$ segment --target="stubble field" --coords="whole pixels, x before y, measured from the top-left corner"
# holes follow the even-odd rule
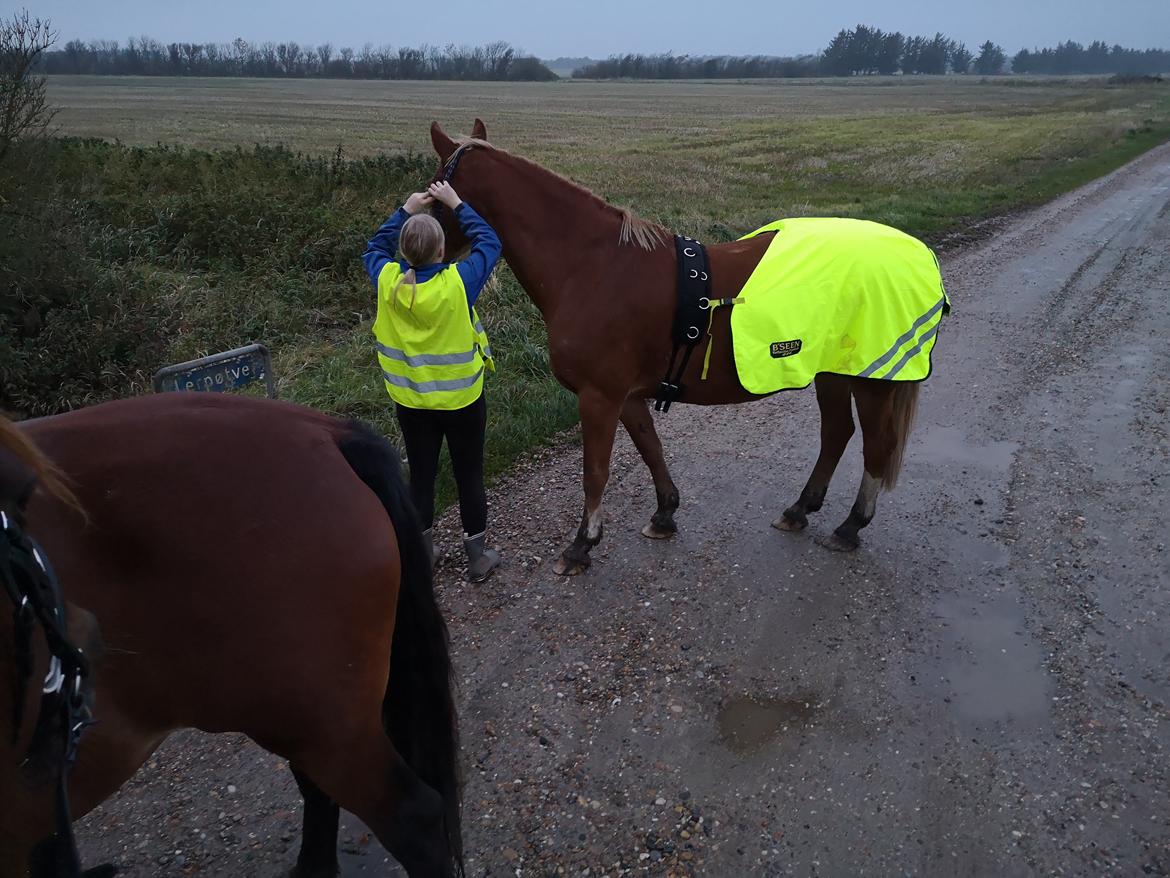
[[[1154,85],[1113,86],[1103,80],[1043,80],[936,77],[812,81],[495,83],[55,77],[49,85],[62,133],[141,144],[177,144],[210,149],[268,143],[316,155],[341,150],[357,158],[384,152],[429,152],[428,124],[435,119],[452,131],[466,133],[476,115],[484,119],[493,141],[571,176],[604,196],[676,226],[722,225],[736,233],[786,214],[865,215],[927,235],[949,230],[963,220],[1041,200],[1098,172],[1121,152],[1128,156],[1167,134],[1170,123],[1170,87]]]

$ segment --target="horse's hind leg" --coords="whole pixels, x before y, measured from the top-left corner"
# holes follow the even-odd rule
[[[304,811],[301,846],[296,865],[288,874],[288,878],[335,878],[340,872],[337,856],[337,845],[339,821],[339,806],[323,792],[298,767],[293,766],[292,771],[304,801]]]
[[[454,874],[454,860],[444,825],[444,805],[440,794],[421,781],[397,752],[380,723],[376,722],[365,731],[331,739],[326,745],[297,759],[298,768],[325,794],[340,806],[358,816],[375,834],[384,847],[394,856],[412,878],[438,876],[445,878]]]
[[[797,501],[784,512],[781,518],[773,522],[773,526],[783,531],[802,531],[807,525],[807,513],[819,511],[823,504],[829,483],[838,463],[854,432],[852,405],[848,378],[823,372],[815,377],[817,400],[821,415],[820,453],[809,478]]]
[[[663,448],[645,399],[631,397],[626,400],[621,412],[621,421],[626,429],[651,473],[657,497],[657,509],[650,521],[641,531],[644,536],[654,539],[663,539],[674,535],[678,530],[673,516],[680,504],[679,492],[671,477],[664,458]]]
[[[856,500],[846,519],[823,544],[828,548],[840,551],[851,551],[859,546],[859,531],[870,523],[875,513],[877,496],[889,471],[892,457],[899,445],[898,430],[894,415],[894,402],[895,384],[871,379],[852,379],[852,386],[863,436],[864,471]]]

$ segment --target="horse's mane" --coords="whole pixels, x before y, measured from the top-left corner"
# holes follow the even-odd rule
[[[653,250],[669,240],[670,234],[662,227],[633,213],[630,209],[611,205],[592,191],[560,174],[481,139],[465,136],[454,138],[459,148],[447,161],[450,162],[456,154],[466,148],[475,147],[483,148],[507,155],[514,160],[556,179],[585,195],[601,202],[609,209],[617,212],[622,219],[619,235],[619,245],[636,245],[645,250]]]
[[[23,432],[17,429],[16,425],[6,418],[0,416],[0,448],[10,452],[32,471],[43,489],[77,511],[81,511],[81,504],[66,483],[66,478],[59,468],[48,459]]]

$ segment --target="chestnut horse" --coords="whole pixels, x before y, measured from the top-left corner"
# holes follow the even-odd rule
[[[673,536],[680,494],[670,475],[646,400],[655,396],[672,354],[671,328],[676,298],[676,259],[669,232],[613,206],[557,174],[489,144],[483,122],[476,119],[471,138],[452,139],[434,122],[431,128],[432,143],[441,163],[435,179],[446,178],[499,234],[507,263],[543,316],[547,327],[551,369],[557,380],[578,396],[583,439],[585,506],[579,530],[554,567],[558,573],[572,575],[589,567],[589,552],[602,538],[602,501],[617,424],[622,422],[651,472],[657,495],[657,509],[641,533],[653,539]],[[822,419],[820,455],[800,496],[772,525],[787,532],[804,530],[808,513],[820,510],[833,472],[854,431],[852,407],[855,402],[863,436],[864,472],[857,498],[847,518],[824,544],[840,551],[858,547],[858,532],[873,519],[879,488],[894,488],[916,405],[919,384],[820,373],[814,380]],[[711,333],[709,374],[700,381],[704,356],[693,356],[683,377],[680,402],[704,405],[739,403],[763,398],[743,390],[737,375],[731,347],[730,308],[716,309]],[[733,297],[741,290],[775,235],[769,232],[749,239],[708,247],[713,299]],[[441,214],[453,250],[463,240],[449,210]]]
[[[2,428],[37,447],[37,460],[52,460],[74,490],[84,517],[50,490],[35,494],[27,508],[27,528],[54,563],[66,598],[94,613],[105,651],[93,676],[95,725],[81,739],[78,761],[68,781],[73,814],[82,816],[116,791],[175,728],[242,732],[264,748],[287,759],[306,800],[304,840],[293,876],[312,878],[336,876],[337,804],[359,815],[412,877],[462,874],[457,736],[446,628],[433,595],[429,557],[401,478],[396,451],[367,427],[281,402],[210,394],[170,393],[109,403],[71,413]],[[13,753],[0,752],[10,762],[0,767],[1,840],[24,850],[53,832],[51,797],[9,769]],[[0,679],[9,680],[14,664],[2,632],[8,612],[0,612]],[[0,867],[3,878],[25,874],[8,863]],[[9,733],[8,713],[0,713],[0,739]]]

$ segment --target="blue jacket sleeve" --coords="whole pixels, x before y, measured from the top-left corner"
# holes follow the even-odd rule
[[[469,257],[455,264],[462,278],[467,294],[469,307],[473,306],[500,257],[502,247],[498,236],[489,224],[472,208],[465,201],[458,206],[455,212],[464,234],[470,241],[472,246]]]
[[[376,288],[379,274],[386,264],[394,259],[398,246],[398,241],[402,226],[410,215],[400,207],[378,230],[368,243],[363,259],[368,275]]]

